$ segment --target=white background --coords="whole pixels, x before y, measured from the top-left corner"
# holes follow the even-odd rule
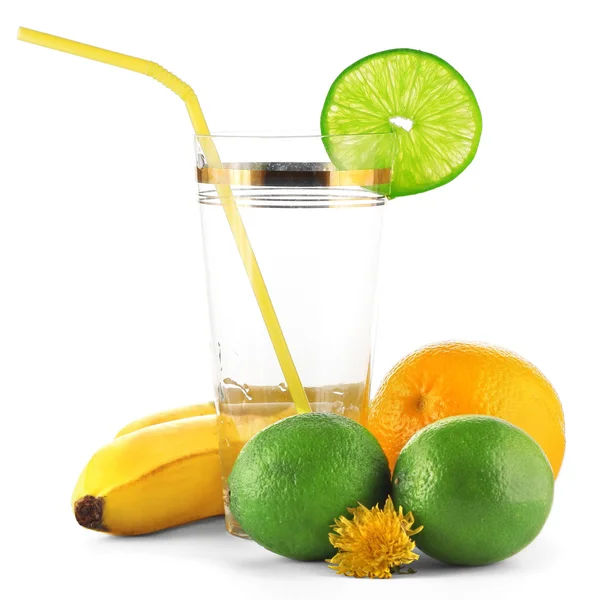
[[[598,38],[593,1],[413,2],[238,2],[21,0],[0,5],[2,83],[0,119],[0,370],[2,491],[0,542],[4,550],[0,595],[5,598],[360,598],[375,594],[393,597],[450,598],[563,597],[579,588],[586,599],[598,588],[595,568],[599,531],[597,502],[599,397],[598,190]],[[397,360],[423,344],[449,339],[481,340],[513,349],[537,365],[551,380],[565,404],[567,451],[551,517],[538,539],[517,557],[491,567],[458,570],[423,559],[417,575],[376,582],[340,578],[321,564],[294,563],[225,534],[220,518],[141,539],[116,539],[79,528],[72,517],[68,501],[77,476],[90,455],[130,419],[161,409],[211,398],[208,327],[190,122],[179,98],[146,77],[15,41],[19,24],[158,61],[194,86],[213,130],[317,130],[321,106],[330,84],[344,67],[368,53],[395,47],[413,47],[436,53],[454,65],[472,85],[483,111],[484,131],[476,160],[455,182],[426,194],[396,200],[388,207],[381,282],[380,322],[375,373],[376,383]]]

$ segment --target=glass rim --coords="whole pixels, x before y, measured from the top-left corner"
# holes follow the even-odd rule
[[[219,132],[208,134],[193,134],[196,139],[208,138],[215,139],[263,139],[278,140],[295,139],[299,140],[320,139],[333,139],[350,138],[355,139],[371,137],[382,137],[395,135],[395,131],[391,130],[387,132],[360,133],[340,134],[304,133],[283,132],[279,133],[259,132]]]

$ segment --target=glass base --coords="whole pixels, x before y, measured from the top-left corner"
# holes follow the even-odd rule
[[[250,536],[246,533],[239,523],[235,519],[227,506],[225,509],[225,523],[227,531],[231,534],[237,537],[250,540]]]

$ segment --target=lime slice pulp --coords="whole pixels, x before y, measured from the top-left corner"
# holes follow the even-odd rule
[[[364,153],[351,151],[352,145],[335,145],[335,135],[396,132],[392,170],[393,176],[390,193],[391,198],[423,192],[445,184],[461,173],[473,159],[479,143],[482,126],[481,112],[473,92],[462,76],[450,65],[435,55],[412,49],[394,49],[370,55],[351,65],[341,73],[330,88],[321,115],[321,131],[324,136],[324,142],[332,162],[340,169],[360,169],[364,164]]]

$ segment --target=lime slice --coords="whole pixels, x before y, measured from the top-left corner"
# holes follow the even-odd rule
[[[395,149],[378,149],[380,157],[393,152],[393,177],[390,193],[391,198],[423,192],[445,184],[461,173],[473,159],[479,143],[482,126],[481,113],[473,92],[462,76],[450,65],[435,55],[413,49],[396,49],[370,55],[349,66],[338,77],[330,88],[321,115],[321,131],[324,136],[395,132],[397,136],[381,136],[388,146],[395,137]],[[360,145],[337,144],[334,137],[325,137],[324,142],[329,156],[338,169],[359,169],[365,166],[365,149]]]

